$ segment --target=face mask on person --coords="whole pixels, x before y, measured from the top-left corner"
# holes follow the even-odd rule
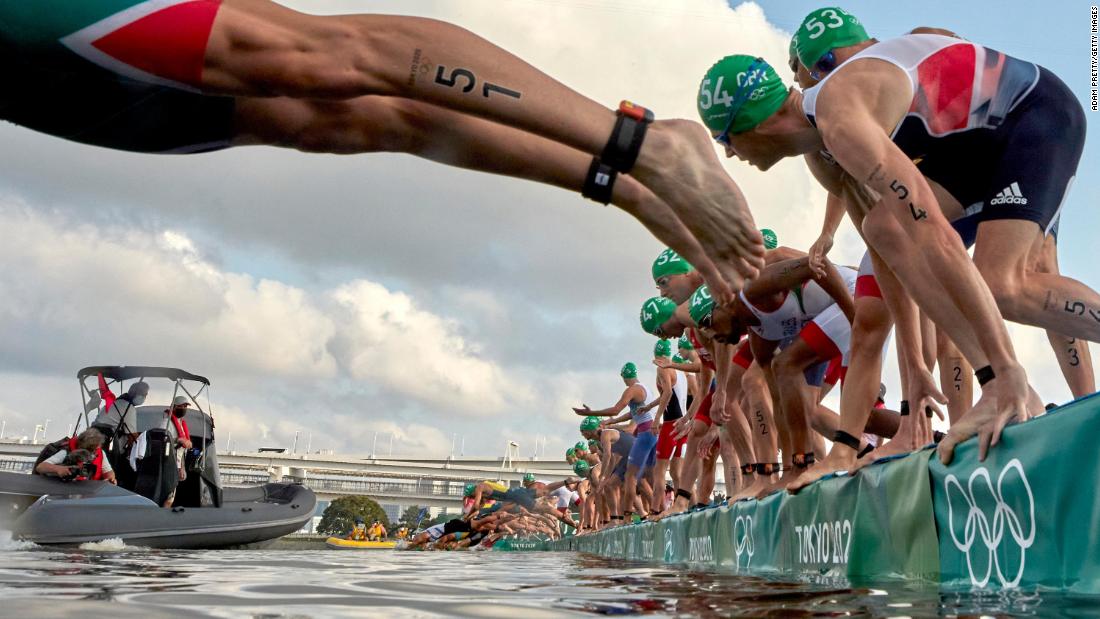
[[[181,418],[185,416],[187,412],[187,407],[177,407],[172,409],[173,416],[177,418]]]

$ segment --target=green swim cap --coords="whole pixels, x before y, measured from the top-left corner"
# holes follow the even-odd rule
[[[598,449],[599,445],[599,441],[591,438],[588,442],[588,452],[594,452]]]
[[[680,337],[678,341],[678,350],[694,350],[694,347],[690,339],[686,333]]]
[[[571,447],[566,450],[566,458],[575,456],[575,448]]]
[[[582,477],[587,477],[589,473],[591,468],[588,462],[583,460],[580,460],[573,464],[573,470],[576,475]]]
[[[678,354],[673,356],[672,356],[671,360],[673,363],[680,364],[684,364],[689,362],[686,360]]]
[[[760,230],[761,235],[762,233],[765,249],[768,250],[775,249],[778,245],[778,239],[776,234],[772,229],[765,228]]]
[[[620,372],[620,376],[625,379],[632,379],[637,378],[637,369],[636,365],[632,362],[626,362],[622,367]]]
[[[803,21],[795,33],[794,40],[800,62],[811,71],[824,55],[834,49],[857,44],[870,39],[861,22],[853,15],[837,7],[827,7],[812,11]]]
[[[645,332],[655,335],[658,328],[672,317],[676,309],[676,304],[669,299],[662,297],[652,297],[643,303],[640,313],[640,324]]]
[[[661,339],[655,344],[653,353],[655,357],[671,357],[671,344],[669,340]]]
[[[523,477],[523,482],[526,483],[531,483],[535,481],[535,475],[532,473],[526,473]]]
[[[709,291],[708,285],[704,284],[695,291],[690,298],[689,307],[689,313],[692,319],[697,325],[702,323],[705,318],[713,313],[714,305],[714,301]]]
[[[574,449],[576,451],[588,451],[588,441],[579,441],[575,444]]]
[[[697,109],[703,123],[713,132],[725,131],[728,126],[728,133],[737,134],[751,130],[775,113],[786,100],[788,92],[786,85],[771,66],[761,58],[745,55],[733,55],[721,59],[708,70],[702,81],[697,101]]]
[[[472,483],[466,483],[464,487],[464,497],[471,497],[475,494],[476,490],[476,484]]]
[[[672,275],[685,274],[694,270],[693,266],[685,260],[676,252],[669,248],[667,248],[660,253],[653,263],[651,270],[654,281],[666,276]]]
[[[600,420],[599,417],[593,416],[586,416],[582,421],[580,425],[580,429],[582,432],[589,431],[594,431],[598,429],[600,424]]]

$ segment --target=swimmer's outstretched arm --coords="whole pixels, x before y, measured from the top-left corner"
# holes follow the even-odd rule
[[[200,87],[206,92],[239,96],[284,96],[301,99],[345,100],[367,95],[384,95],[419,100],[512,126],[572,147],[591,156],[601,153],[617,120],[613,111],[559,83],[524,61],[468,31],[448,23],[423,18],[377,15],[314,16],[300,13],[266,0],[224,0],[215,20],[206,49]],[[739,188],[722,169],[706,131],[695,122],[661,120],[650,127],[630,174],[668,203],[703,246],[730,285],[735,289],[762,264],[763,244]]]

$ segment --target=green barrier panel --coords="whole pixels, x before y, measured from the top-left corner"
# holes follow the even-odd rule
[[[799,572],[862,576],[899,575],[933,579],[938,571],[938,552],[927,477],[929,452],[925,451],[885,465],[868,467],[859,476],[834,478],[817,483],[795,496],[777,493],[760,501],[745,501],[729,507],[707,509],[653,523],[619,527],[595,534],[548,544],[551,548],[574,549],[615,558],[685,564],[695,567],[750,573]]]
[[[534,537],[526,538],[508,538],[500,540],[492,546],[492,550],[497,551],[509,552],[520,551],[544,551],[549,549],[547,541],[543,539]]]
[[[1095,438],[1100,437],[1100,400],[1095,395],[1074,402],[1044,416],[1005,429],[1000,444],[991,450],[985,462],[977,462],[977,446],[971,441],[957,448],[954,462],[946,468],[934,460],[930,467],[937,525],[940,531],[939,548],[944,582],[957,586],[1001,588],[1043,586],[1083,593],[1100,594],[1100,500],[1095,489],[1100,474]]]
[[[636,525],[549,543],[551,549],[568,549],[628,559],[674,563],[741,573],[823,574],[853,578],[901,577],[939,580],[949,586],[986,588],[1045,587],[1079,593],[1100,594],[1100,494],[1093,488],[1100,475],[1095,439],[1100,436],[1100,394],[1072,403],[1042,417],[1008,428],[985,462],[977,462],[977,443],[972,440],[958,447],[954,462],[945,468],[930,449],[866,468],[856,476],[825,479],[794,496],[776,493],[762,500],[741,502],[733,506],[694,512],[653,524]]]

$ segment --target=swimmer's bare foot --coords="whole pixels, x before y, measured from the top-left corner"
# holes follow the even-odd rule
[[[846,445],[835,443],[825,459],[815,464],[803,472],[787,485],[787,491],[792,494],[830,474],[842,471],[851,471],[857,461],[856,452]]]
[[[952,461],[955,447],[960,443],[974,436],[978,437],[978,461],[984,461],[990,448],[999,442],[1001,433],[1006,425],[1025,420],[1042,412],[1042,403],[1027,383],[1026,374],[1021,366],[999,372],[993,382],[987,384],[979,401],[961,420],[954,424],[940,443],[937,450],[942,463],[946,465]]]
[[[753,483],[736,493],[727,500],[727,504],[732,504],[744,500],[756,498],[760,492],[773,483],[772,476],[757,474]]]
[[[740,290],[744,279],[754,277],[763,265],[763,241],[740,190],[721,165],[709,136],[700,124],[686,120],[666,120],[656,122],[649,128],[645,142],[631,176],[640,181],[667,203],[695,236],[733,290]]]
[[[787,484],[791,482],[793,478],[788,475],[784,477],[776,476],[776,479],[766,484],[759,490],[755,496],[758,499],[762,499],[772,494],[784,489]]]
[[[670,506],[654,518],[658,521],[671,516],[686,512],[690,507],[690,502],[679,496]]]
[[[917,449],[909,439],[905,438],[896,437],[883,445],[871,451],[862,458],[857,459],[855,463],[849,471],[854,474],[878,460],[885,458],[903,455],[911,453]]]

